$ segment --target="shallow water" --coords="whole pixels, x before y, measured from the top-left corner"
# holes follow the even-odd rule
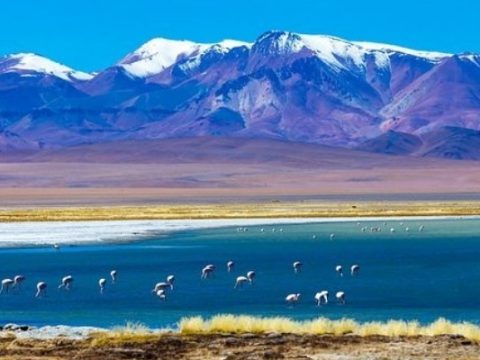
[[[248,227],[248,232],[237,232],[236,228],[226,228],[178,232],[135,243],[63,247],[58,251],[48,247],[0,249],[0,276],[5,279],[19,273],[28,277],[21,289],[0,295],[0,324],[11,322],[35,325],[59,324],[109,327],[124,324],[129,321],[140,322],[152,327],[174,326],[181,317],[196,315],[207,316],[222,313],[265,315],[279,315],[302,319],[324,316],[331,318],[349,317],[359,320],[416,319],[426,323],[442,316],[455,321],[466,320],[480,324],[480,219],[456,220],[442,220],[400,221],[377,222],[353,222],[289,225],[267,226]],[[170,274],[176,275],[175,288],[163,302],[151,293],[152,286]],[[257,275],[254,284],[239,290],[233,288],[235,277],[254,269]],[[99,294],[97,281],[102,277],[109,278],[109,271],[114,268],[118,271],[118,281],[114,286],[109,282],[103,295]],[[330,290],[331,303],[318,308],[312,299],[316,291]],[[200,269],[209,262],[217,265],[215,276],[207,280],[200,280]],[[61,277],[69,274],[75,278],[71,291],[57,290]],[[39,299],[34,296],[37,281],[46,281],[49,285],[46,297]],[[285,305],[284,298],[288,293],[302,293],[301,301],[294,307]],[[335,303],[334,292],[345,291],[347,303],[343,306]],[[348,269],[354,263],[361,264],[360,274],[355,277],[349,276]],[[292,263],[299,259],[304,265],[301,274],[294,275]],[[361,232],[361,226],[381,226],[381,233]],[[227,273],[225,263],[231,259],[237,263],[233,273]],[[339,277],[333,270],[338,263],[344,266],[345,276]],[[422,223],[426,227],[422,233],[417,230]],[[329,233],[335,233],[335,240],[330,240]],[[389,230],[392,226],[397,230],[392,234]]]

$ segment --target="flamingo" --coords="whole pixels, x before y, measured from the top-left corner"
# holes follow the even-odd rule
[[[173,290],[173,284],[175,280],[175,276],[173,275],[168,275],[166,279],[166,282],[171,285],[170,286],[171,290]]]
[[[172,285],[167,282],[158,282],[160,283],[156,283],[153,290],[152,289],[152,293],[156,293],[160,290],[166,291],[164,290],[169,289],[173,288],[172,287]]]
[[[251,284],[252,282],[253,284],[253,281],[256,276],[256,275],[255,271],[248,271],[246,275],[246,276]]]
[[[322,302],[327,305],[328,301],[329,292],[325,290],[318,292],[315,295],[315,299],[317,303],[317,306],[319,306],[323,303]]]
[[[299,273],[300,272],[303,265],[300,261],[297,261],[293,262],[293,267],[295,274]]]
[[[70,290],[72,284],[74,279],[73,278],[71,275],[69,275],[62,278],[61,283],[58,287],[60,289],[64,288],[66,290]]]
[[[46,282],[38,282],[36,287],[37,291],[35,297],[41,297],[45,295],[46,294],[47,284]]]
[[[0,294],[4,292],[8,293],[9,289],[13,284],[14,286],[14,280],[13,280],[9,278],[5,278],[7,279],[3,279],[1,282]]]
[[[286,296],[285,301],[289,304],[296,304],[299,300],[301,295],[300,293],[296,293],[296,294],[293,293]]]
[[[16,275],[13,280],[14,280],[14,282],[13,287],[17,287],[19,288],[23,282],[24,280],[25,282],[25,276],[21,275]]]
[[[160,298],[162,300],[166,300],[166,295],[165,290],[161,289],[159,289],[159,290],[155,292],[156,296]]]
[[[234,261],[231,261],[231,260],[227,262],[227,271],[230,272],[232,271],[235,265]]]
[[[354,276],[358,274],[360,270],[360,266],[357,264],[355,264],[351,266],[351,275]]]
[[[103,294],[105,287],[107,282],[105,278],[101,278],[100,280],[99,278],[98,284],[100,288],[100,294]]]
[[[251,281],[248,277],[244,276],[238,276],[236,279],[235,285],[234,288],[235,290],[238,287],[242,287],[244,283],[251,282]]]
[[[110,273],[110,274],[112,281],[113,285],[116,281],[117,277],[117,272],[116,270],[112,270]]]
[[[337,265],[335,268],[336,273],[340,276],[343,276],[343,267],[341,265]]]
[[[342,291],[340,291],[336,293],[336,297],[337,301],[341,304],[345,304],[346,303],[345,300],[345,293]]]
[[[213,264],[209,264],[203,268],[202,271],[201,277],[202,279],[206,279],[210,277],[213,273],[215,269],[215,267]]]

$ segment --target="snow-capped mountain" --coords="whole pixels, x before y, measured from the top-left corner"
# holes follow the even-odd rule
[[[149,139],[208,135],[283,139],[291,141],[316,143],[342,147],[361,147],[365,150],[403,153],[428,137],[428,133],[443,134],[452,132],[437,130],[450,127],[480,130],[480,56],[475,54],[452,54],[414,50],[392,45],[351,41],[325,35],[308,35],[279,31],[264,33],[253,43],[230,40],[207,44],[158,38],[151,40],[110,67],[93,75],[82,73],[33,54],[10,55],[0,59],[0,147],[4,149],[21,148],[59,147],[124,139]],[[403,142],[397,146],[391,146],[392,141]]]
[[[75,70],[46,58],[32,53],[20,53],[10,55],[0,58],[0,74],[15,72],[20,73],[23,77],[38,75],[45,75],[54,76],[67,81],[85,81],[90,80],[93,76],[87,73]]]
[[[169,67],[183,60],[187,60],[193,64],[203,55],[207,52],[212,51],[225,53],[235,47],[246,46],[250,44],[232,40],[225,40],[216,44],[202,44],[189,41],[178,41],[159,38],[155,38],[128,55],[117,64],[123,68],[130,74],[137,77],[143,78],[155,75],[160,73]]]
[[[205,44],[199,44],[189,41],[174,41],[161,38],[157,38],[148,42],[135,51],[129,54],[117,64],[130,74],[137,77],[146,77],[158,74],[178,61],[184,58],[197,54],[209,46]]]

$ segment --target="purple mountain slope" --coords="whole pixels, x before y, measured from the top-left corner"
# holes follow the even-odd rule
[[[444,60],[434,68],[417,79],[411,84],[398,93],[390,104],[385,107],[381,112],[386,119],[382,125],[382,129],[390,129],[413,133],[420,133],[444,126],[452,126],[479,129],[480,87],[480,56],[470,55],[455,55]]]
[[[350,148],[386,153],[457,158],[476,158],[475,148],[459,148],[453,152],[447,149],[460,139],[476,142],[467,129],[480,130],[480,56],[473,54],[452,55],[441,53],[417,51],[390,45],[348,41],[334,37],[273,31],[261,35],[253,44],[228,40],[213,44],[201,44],[185,41],[153,39],[108,68],[93,75],[82,73],[34,54],[18,54],[0,58],[0,150],[9,152],[45,148],[58,148],[123,140],[160,139],[203,136],[215,136],[243,138],[266,138]]]
[[[357,147],[357,149],[370,152],[381,153],[395,155],[411,155],[422,146],[423,143],[419,137],[406,133],[397,132],[390,130],[375,138],[366,141]]]
[[[418,136],[401,132],[389,131],[376,138],[369,140],[357,147],[357,150],[396,155],[413,155],[419,157],[435,157],[459,160],[480,160],[480,131],[458,127],[446,126],[422,134]]]

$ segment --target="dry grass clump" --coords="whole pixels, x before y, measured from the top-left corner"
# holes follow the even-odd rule
[[[21,221],[55,221],[110,220],[179,219],[260,218],[318,217],[328,217],[409,216],[462,215],[476,215],[480,213],[480,201],[432,201],[428,202],[418,201],[405,202],[401,201],[377,202],[373,201],[351,202],[287,202],[229,203],[218,204],[214,203],[196,204],[169,204],[146,206],[109,206],[87,207],[71,207],[23,208],[0,209],[0,221],[4,222]]]
[[[303,321],[297,321],[281,317],[266,318],[249,316],[218,315],[208,319],[197,317],[186,318],[180,321],[179,326],[180,333],[187,334],[232,333],[254,333],[258,334],[275,332],[277,333],[310,334],[322,335],[327,334],[339,335],[352,334],[362,336],[380,335],[392,337],[407,336],[405,337],[419,336],[460,335],[473,341],[480,341],[480,327],[467,322],[453,323],[444,319],[440,319],[428,325],[423,326],[414,320],[409,322],[393,320],[386,322],[372,322],[360,323],[350,319],[332,320],[325,318]]]
[[[305,334],[325,334],[342,335],[352,333],[358,328],[359,324],[350,319],[334,320],[323,318],[307,321],[297,321],[282,317],[270,317],[266,318],[249,316],[222,315],[218,315],[206,320],[201,317],[194,317],[182,319],[179,324],[179,329],[182,334],[232,333],[255,333],[257,334],[275,332],[280,333]]]
[[[158,333],[155,333],[143,324],[139,323],[128,323],[124,326],[111,329],[113,330],[94,333],[91,336],[91,346],[103,346],[120,345],[130,343],[144,343],[158,338]]]

